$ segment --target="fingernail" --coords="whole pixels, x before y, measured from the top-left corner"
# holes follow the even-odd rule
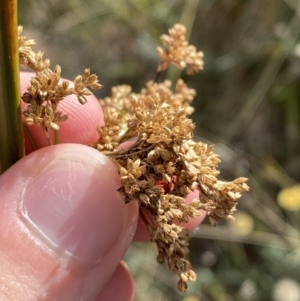
[[[123,198],[116,190],[121,186],[118,182],[117,167],[106,157],[100,153],[93,155],[80,151],[81,152],[65,152],[58,155],[39,172],[28,184],[25,190],[21,207],[22,214],[30,224],[32,229],[55,247],[87,263],[93,263],[98,261],[107,254],[118,239],[126,222],[126,212]]]

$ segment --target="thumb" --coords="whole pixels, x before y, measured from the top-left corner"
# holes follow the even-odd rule
[[[134,202],[125,205],[123,199],[116,190],[120,186],[116,166],[106,157],[94,149],[82,145],[68,144],[62,144],[41,149],[22,159],[0,177],[0,296],[5,296],[0,300],[95,300],[119,263],[127,249],[134,234],[138,217],[138,208]]]

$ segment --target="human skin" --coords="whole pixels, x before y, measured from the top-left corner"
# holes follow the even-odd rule
[[[39,149],[33,152],[25,136],[27,157],[21,160],[0,176],[0,301],[32,300],[93,301],[119,300],[128,301],[133,299],[134,287],[132,278],[122,258],[132,240],[150,240],[145,225],[139,217],[138,205],[134,200],[126,205],[116,190],[120,187],[118,168],[111,160],[90,146],[97,141],[96,127],[103,122],[102,110],[96,98],[91,96],[85,106],[77,105],[76,97],[68,97],[61,102],[60,109],[69,114],[69,119],[60,125],[60,145],[49,146],[42,130],[37,127],[29,127]],[[31,74],[21,73],[22,93],[28,84]],[[203,216],[190,221],[186,226],[191,229],[198,225]]]

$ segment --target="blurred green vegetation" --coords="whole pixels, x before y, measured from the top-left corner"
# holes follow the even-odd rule
[[[89,66],[99,77],[105,87],[96,95],[101,98],[108,95],[113,84],[130,84],[137,92],[146,81],[154,78],[158,61],[156,47],[159,43],[159,36],[174,24],[180,22],[187,26],[191,42],[205,53],[205,70],[194,77],[187,77],[184,72],[180,75],[198,92],[194,104],[196,110],[192,117],[197,126],[197,138],[217,145],[215,151],[220,154],[222,161],[221,167],[222,176],[227,180],[242,176],[249,177],[250,192],[242,197],[235,224],[222,222],[214,229],[205,221],[193,234],[190,257],[198,275],[198,279],[185,294],[178,293],[175,288],[176,278],[163,267],[157,265],[155,245],[139,243],[133,244],[125,257],[136,281],[136,301],[178,301],[255,301],[300,301],[300,241],[299,188],[292,192],[284,189],[297,185],[300,179],[300,35],[300,2],[296,0],[164,0],[64,0],[24,0],[19,2],[19,23],[24,26],[24,33],[27,37],[37,39],[37,48],[45,52],[45,56],[51,59],[52,66],[61,64],[63,77],[72,78]],[[174,80],[180,76],[179,72],[171,68],[165,76]],[[277,196],[280,191],[285,191],[281,206],[277,205]]]

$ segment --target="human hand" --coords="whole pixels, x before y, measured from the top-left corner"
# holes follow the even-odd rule
[[[147,240],[146,227],[138,217],[138,205],[134,202],[124,205],[123,197],[115,191],[120,187],[116,165],[108,158],[91,147],[85,146],[96,142],[97,138],[96,128],[103,120],[102,111],[96,98],[89,97],[87,105],[77,105],[77,99],[70,97],[61,102],[61,109],[69,114],[68,121],[60,124],[61,128],[59,135],[61,143],[81,143],[79,144],[63,144],[42,148],[48,144],[41,129],[32,125],[30,129],[40,149],[19,161],[0,177],[0,300],[59,300],[67,301],[92,300],[133,300],[133,281],[126,267],[121,260],[133,238]],[[32,75],[23,73],[21,79],[23,91]],[[191,220],[188,227],[192,228],[198,224],[201,218]],[[30,145],[26,139],[26,152],[31,153]]]

